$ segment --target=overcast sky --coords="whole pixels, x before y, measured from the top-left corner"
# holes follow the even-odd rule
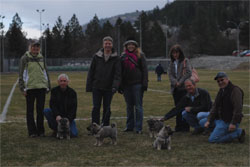
[[[23,23],[23,29],[27,34],[27,38],[38,38],[40,35],[40,14],[35,10],[40,9],[38,10],[46,9],[42,14],[42,23],[46,24],[49,23],[50,28],[53,27],[58,17],[61,16],[64,25],[69,21],[73,14],[77,14],[76,15],[81,25],[88,23],[94,16],[96,14],[99,19],[105,18],[121,14],[138,11],[145,10],[143,11],[151,10],[157,6],[162,9],[169,0],[0,0],[0,15],[5,17],[3,20],[5,27],[5,31],[8,30],[10,24],[15,13],[18,13]]]

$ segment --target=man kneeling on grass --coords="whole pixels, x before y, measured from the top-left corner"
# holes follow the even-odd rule
[[[71,137],[77,137],[78,133],[78,130],[77,130],[75,121],[77,108],[77,95],[75,91],[71,88],[68,85],[69,81],[69,77],[65,74],[62,74],[58,76],[58,85],[60,85],[56,87],[51,90],[50,106],[51,107],[44,110],[44,114],[48,122],[49,127],[53,130],[53,132],[52,136],[56,137],[57,129],[57,123],[63,118],[68,118],[70,123],[70,127]]]
[[[237,139],[240,141],[239,142],[243,143],[245,139],[245,130],[240,128],[239,129],[239,125],[243,116],[242,112],[243,104],[243,98],[244,94],[242,90],[237,86],[232,84],[230,80],[228,79],[227,74],[223,72],[219,72],[213,80],[217,80],[218,85],[220,89],[216,97],[214,104],[210,113],[208,117],[208,121],[205,123],[205,127],[208,127],[213,120],[215,124],[215,127],[209,138],[209,142],[214,143],[221,143],[233,141],[233,139]]]
[[[161,120],[167,120],[175,116],[180,113],[182,113],[183,120],[184,118],[188,124],[195,129],[192,134],[194,135],[202,133],[205,129],[201,127],[197,118],[197,114],[201,112],[207,112],[211,109],[212,103],[211,98],[209,94],[206,90],[199,88],[197,88],[195,83],[192,79],[188,79],[184,81],[185,87],[187,91],[187,93],[181,100],[177,105],[177,106],[170,110]]]

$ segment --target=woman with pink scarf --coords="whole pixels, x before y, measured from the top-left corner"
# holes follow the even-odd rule
[[[143,118],[143,94],[145,90],[146,92],[148,85],[148,73],[145,56],[143,54],[138,46],[138,44],[135,40],[131,39],[128,39],[124,44],[125,51],[122,54],[121,58],[122,70],[122,79],[121,86],[119,92],[123,94],[126,102],[127,108],[127,116],[126,127],[124,131],[125,132],[136,131],[137,135],[142,133]]]

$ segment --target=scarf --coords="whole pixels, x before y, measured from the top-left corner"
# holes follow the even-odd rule
[[[126,50],[125,51],[125,52],[127,56],[126,55],[124,62],[126,68],[127,66],[130,70],[134,70],[135,69],[135,65],[132,61],[131,63],[131,60],[129,60],[129,56],[131,58],[136,62],[138,61],[138,59],[135,53],[131,53]]]

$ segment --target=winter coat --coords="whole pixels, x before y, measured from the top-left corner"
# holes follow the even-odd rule
[[[184,81],[189,78],[191,77],[192,72],[190,63],[188,59],[184,59],[183,61],[179,62],[178,61],[177,69],[177,73],[176,75],[175,69],[175,65],[173,61],[171,61],[168,70],[169,77],[171,88],[171,93],[173,93],[175,88],[176,83],[179,82],[180,84],[181,85],[177,88],[183,89],[185,88],[184,85]],[[185,68],[184,65],[184,60],[185,62]],[[186,72],[183,72],[184,71]]]
[[[65,91],[62,91],[59,85],[51,90],[50,105],[50,107],[55,117],[59,116],[68,118],[71,123],[76,117],[77,107],[77,95],[75,91],[71,88],[68,86]]]
[[[94,56],[92,60],[90,68],[88,72],[86,87],[86,91],[88,92],[92,92],[93,88],[111,91],[114,87],[117,91],[120,84],[121,78],[121,68],[120,59],[117,54],[114,50],[107,61],[105,61],[104,56],[104,49],[100,49]]]
[[[220,119],[224,121],[225,122],[230,123],[235,125],[238,123],[240,123],[243,116],[242,112],[243,106],[243,99],[244,93],[239,87],[234,85],[229,81],[228,85],[227,86],[224,90],[222,89],[220,89],[216,97],[215,101],[208,119],[210,122],[216,119]]]
[[[21,58],[19,65],[19,87],[21,91],[26,91],[30,89],[37,89],[46,88],[48,92],[49,89],[50,91],[50,81],[47,69],[43,56],[39,53],[38,55],[34,56],[29,52],[26,52]]]
[[[179,113],[183,111],[185,108],[186,107],[191,107],[190,113],[197,115],[197,113],[202,112],[206,112],[210,111],[211,107],[212,107],[212,103],[210,95],[205,89],[197,88],[196,89],[193,102],[191,99],[191,95],[188,93],[183,97],[177,105],[177,106],[172,109],[165,115],[165,119],[167,120],[175,116]]]
[[[142,52],[140,58],[139,57],[136,66],[135,64],[135,69],[131,69],[127,67],[126,67],[124,62],[127,55],[124,53],[123,52],[121,57],[122,75],[122,82],[120,90],[128,86],[130,86],[136,84],[142,84],[143,89],[146,90],[147,90],[148,84],[148,72],[145,55]]]

